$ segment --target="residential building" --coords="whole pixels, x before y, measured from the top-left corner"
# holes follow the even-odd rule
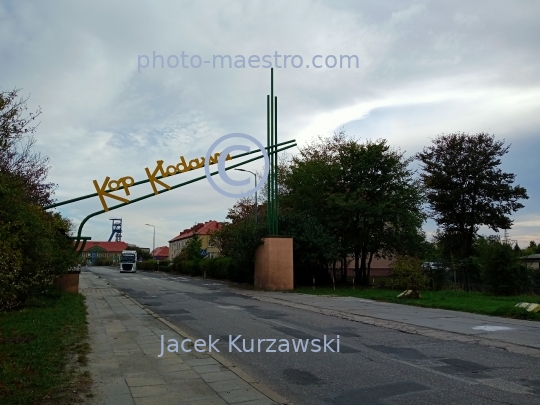
[[[126,242],[119,242],[113,241],[109,242],[105,241],[87,241],[85,245],[84,249],[80,256],[87,261],[92,261],[90,262],[95,263],[97,259],[110,260],[114,263],[118,262],[121,255],[122,251],[127,249],[128,245]]]
[[[217,257],[219,254],[219,249],[212,244],[210,238],[211,233],[221,228],[222,224],[216,221],[212,220],[204,223],[199,223],[188,229],[186,229],[174,238],[169,241],[169,258],[171,261],[175,257],[180,254],[190,238],[196,234],[201,238],[202,244],[202,250],[201,255],[210,258]]]
[[[532,254],[527,256],[521,257],[521,261],[522,259],[527,265],[528,266],[534,269],[540,269],[540,254]]]
[[[154,249],[151,253],[153,257],[157,260],[167,260],[169,257],[169,247],[165,246],[161,246]]]
[[[392,274],[391,264],[396,260],[392,259],[376,258],[375,256],[372,260],[370,268],[370,277],[386,277]],[[354,255],[349,254],[347,258],[347,264],[346,273],[348,278],[354,278],[354,270],[355,266]],[[336,268],[336,271],[339,275],[340,268],[340,264],[338,261]],[[329,271],[332,272],[332,267],[329,265]]]

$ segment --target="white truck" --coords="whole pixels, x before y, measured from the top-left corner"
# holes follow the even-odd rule
[[[133,250],[124,250],[121,255],[120,262],[120,272],[136,272],[137,255],[137,251]]]

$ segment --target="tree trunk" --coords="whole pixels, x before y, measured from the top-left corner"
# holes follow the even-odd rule
[[[369,257],[368,263],[367,266],[367,275],[368,283],[369,285],[370,273],[372,260],[373,256],[373,252],[370,252]]]
[[[354,279],[355,277],[355,283],[361,283],[362,281],[361,275],[359,269],[359,264],[360,256],[358,243],[355,247],[355,253],[354,251],[355,258],[355,262],[354,275],[355,273]]]
[[[361,255],[361,261],[360,266],[362,277],[362,284],[366,286],[369,285],[369,281],[367,277],[366,267],[367,257],[367,250],[365,244],[365,243],[362,244]]]

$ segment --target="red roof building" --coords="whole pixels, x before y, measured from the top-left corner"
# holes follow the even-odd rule
[[[123,250],[127,250],[128,244],[125,242],[87,241],[84,248],[83,252],[81,254],[82,258],[89,260],[95,263],[97,259],[107,260],[111,260],[113,262],[117,262]]]
[[[221,228],[222,224],[219,222],[212,220],[204,223],[199,223],[188,229],[183,230],[179,235],[169,241],[169,257],[171,260],[180,253],[187,243],[188,239],[197,234],[201,238],[202,244],[202,248],[201,255],[205,257],[215,257],[219,255],[219,250],[211,243],[210,235]]]
[[[154,258],[158,260],[167,260],[169,257],[169,247],[165,246],[161,246],[163,247],[158,247],[154,249],[151,253]]]

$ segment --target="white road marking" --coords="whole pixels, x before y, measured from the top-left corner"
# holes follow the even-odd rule
[[[483,325],[481,326],[472,327],[473,330],[496,331],[508,330],[512,330],[515,328],[500,326],[498,326]]]
[[[243,308],[233,305],[224,306],[222,305],[217,305],[218,308],[228,309],[235,310],[240,310]]]

